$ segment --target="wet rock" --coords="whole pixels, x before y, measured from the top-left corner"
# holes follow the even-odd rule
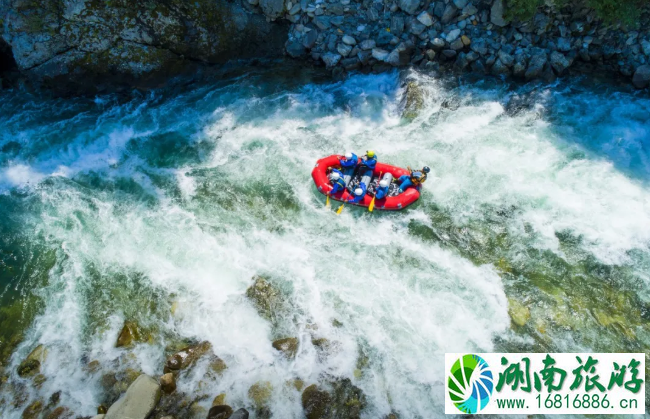
[[[137,323],[132,321],[126,321],[123,326],[119,335],[116,342],[116,347],[126,347],[131,346],[134,342],[141,341],[142,337]]]
[[[110,407],[104,419],[122,419],[126,418],[133,419],[146,419],[161,398],[161,391],[160,386],[156,380],[149,376],[142,374],[131,384],[124,395]]]
[[[337,65],[339,61],[340,61],[342,57],[340,54],[330,53],[326,53],[321,57],[327,68],[331,68]]]
[[[60,406],[52,410],[46,415],[45,414],[44,419],[64,419],[71,418],[73,415],[66,407]]]
[[[468,36],[464,35],[462,35],[461,38],[460,38],[464,46],[470,46],[471,42],[470,38]]]
[[[442,51],[443,56],[450,60],[455,58],[457,56],[457,52],[455,50],[451,49],[446,49]]]
[[[491,7],[490,19],[491,23],[500,27],[506,27],[507,23],[503,16],[504,9],[503,0],[495,0]]]
[[[224,405],[225,403],[226,395],[225,393],[221,393],[214,398],[211,406],[213,407],[214,406]]]
[[[105,414],[99,414],[94,416],[90,419],[103,419],[105,418]]]
[[[107,407],[103,405],[99,405],[97,409],[97,413],[98,415],[102,415],[106,413],[108,409],[107,408]]]
[[[491,69],[492,74],[499,75],[506,75],[510,74],[510,70],[509,67],[502,62],[501,59],[497,59],[495,63],[493,65]]]
[[[365,51],[374,49],[376,47],[376,43],[374,40],[370,39],[369,39],[361,42],[359,45],[360,49]]]
[[[35,419],[39,418],[41,413],[43,409],[43,403],[39,400],[36,401],[32,403],[24,409],[22,415],[22,419]]]
[[[328,392],[319,390],[316,384],[314,384],[307,387],[303,392],[301,398],[302,404],[306,418],[309,419],[322,419],[326,418],[329,411],[331,397]]]
[[[461,39],[457,39],[450,44],[450,48],[456,51],[458,51],[464,48],[465,45],[463,43]]]
[[[264,382],[259,382],[254,384],[249,388],[248,395],[251,400],[258,411],[262,410],[267,406],[272,394],[273,390],[271,383],[266,381]]]
[[[167,373],[163,375],[162,375],[160,379],[160,384],[161,388],[165,393],[169,394],[175,391],[177,386],[176,385],[176,381],[175,377],[173,373]]]
[[[218,405],[210,408],[209,413],[208,411],[207,419],[227,419],[231,417],[233,413],[233,411],[231,407],[227,405]]]
[[[332,417],[344,419],[360,419],[361,413],[367,404],[365,395],[358,387],[354,386],[350,380],[346,378],[332,383],[333,389],[331,408],[332,410]]]
[[[357,44],[357,43],[354,37],[348,35],[344,35],[342,38],[342,41],[344,44],[352,46]]]
[[[430,42],[433,49],[440,51],[444,48],[446,44],[445,40],[444,40],[440,38],[435,38]]]
[[[504,66],[511,67],[514,63],[514,57],[511,55],[502,50],[501,49],[498,53],[498,57],[501,62]]]
[[[312,49],[316,43],[316,42],[318,38],[318,33],[316,30],[312,30],[308,32],[302,37],[303,46],[308,49]]]
[[[286,302],[281,292],[270,283],[262,277],[256,276],[253,284],[246,290],[246,295],[256,308],[260,316],[270,321],[274,321],[280,313],[286,310]],[[322,59],[328,68],[333,67],[340,61],[342,55],[331,53],[322,55]]]
[[[454,41],[460,36],[461,32],[461,30],[459,29],[455,29],[453,30],[452,30],[447,34],[446,39],[447,42],[450,43]]]
[[[509,298],[508,301],[508,313],[511,318],[513,323],[519,326],[524,326],[530,318],[530,312],[528,308],[515,299]]]
[[[42,363],[46,360],[47,356],[47,349],[42,345],[38,345],[21,363],[18,367],[17,372],[20,377],[25,377],[32,376],[40,372],[40,368]]]
[[[516,77],[524,77],[526,70],[526,63],[522,61],[517,61],[514,66],[513,69],[513,75]]]
[[[337,52],[343,57],[347,57],[351,52],[353,48],[352,46],[345,44],[341,43],[337,45]]]
[[[164,373],[169,373],[171,372],[176,373],[187,368],[195,363],[200,358],[211,350],[212,346],[209,342],[205,341],[196,345],[187,347],[169,357],[166,362],[164,369]]]
[[[210,362],[209,366],[211,370],[218,374],[221,374],[226,368],[227,370],[227,364],[222,359],[215,355],[210,356]]]
[[[234,412],[230,417],[230,419],[248,419],[249,417],[249,413],[246,409],[242,408],[240,408],[240,409]]]
[[[650,65],[642,65],[637,68],[633,76],[633,83],[635,87],[641,89],[647,87],[650,83]]]
[[[390,53],[387,51],[383,49],[379,48],[374,48],[372,51],[372,57],[379,61],[386,61]]]
[[[563,54],[556,51],[553,51],[550,56],[550,64],[556,74],[560,75],[570,66],[569,62]]]

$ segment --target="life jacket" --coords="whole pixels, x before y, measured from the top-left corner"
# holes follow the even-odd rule
[[[415,171],[411,173],[410,178],[411,182],[416,186],[420,185],[425,182],[427,177],[426,174],[420,171]]]
[[[372,170],[374,170],[377,163],[377,157],[376,155],[372,158],[367,158],[366,160],[362,160],[361,164],[367,167]]]
[[[387,197],[388,195],[389,190],[389,186],[384,187],[378,186],[376,190],[375,195],[377,199],[382,199]]]
[[[346,187],[346,183],[343,177],[341,175],[336,181],[332,182],[332,185],[338,185],[341,187],[339,188],[345,189]]]

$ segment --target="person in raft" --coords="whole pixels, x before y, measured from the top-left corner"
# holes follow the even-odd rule
[[[424,166],[421,170],[411,170],[409,166],[410,175],[403,175],[398,178],[398,182],[400,183],[399,192],[401,193],[405,191],[408,187],[414,187],[419,190],[422,184],[426,181],[427,175],[430,171],[430,169],[428,166]]]
[[[351,152],[346,152],[343,159],[339,159],[341,166],[344,171],[347,169],[352,169],[354,170],[357,166],[358,162],[358,158],[357,155]]]
[[[382,199],[386,197],[387,197],[389,189],[389,184],[388,180],[384,179],[383,179],[379,182],[379,186],[378,186],[375,191],[375,195],[376,199]]]
[[[344,176],[342,172],[336,168],[328,167],[327,171],[329,180],[334,188],[327,194],[333,195],[341,191],[345,190],[346,185],[345,184]]]
[[[367,190],[367,188],[364,182],[361,182],[358,187],[354,190],[354,195],[356,196],[352,199],[348,199],[348,203],[356,204],[363,200],[366,194]]]
[[[372,176],[372,172],[373,172],[377,163],[377,157],[374,151],[371,150],[367,150],[366,155],[363,156],[359,166],[366,172],[361,175],[363,176]]]

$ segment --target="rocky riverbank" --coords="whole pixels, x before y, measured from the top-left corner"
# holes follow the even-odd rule
[[[216,354],[212,344],[206,341],[190,342],[180,339],[166,348],[168,355],[156,378],[145,374],[132,361],[135,357],[133,350],[136,345],[146,345],[155,340],[153,335],[133,321],[126,321],[115,339],[114,347],[119,349],[119,356],[107,365],[96,360],[82,359],[80,368],[103,389],[102,402],[97,407],[97,415],[91,419],[149,418],[160,419],[192,418],[197,419],[247,419],[251,410],[257,419],[275,417],[269,405],[273,395],[280,392],[289,393],[301,401],[305,416],[310,419],[358,419],[366,405],[366,395],[348,378],[323,374],[317,382],[306,382],[298,376],[286,382],[283,388],[275,388],[269,381],[259,381],[250,386],[242,406],[230,407],[228,393],[210,394],[200,388],[195,391],[185,391],[186,383],[201,377],[201,382],[219,381],[228,368],[227,363]],[[0,399],[0,403],[22,409],[22,419],[34,419],[41,417],[49,419],[92,418],[85,412],[73,412],[65,403],[68,397],[64,388],[44,398],[38,396],[47,380],[48,348],[39,344],[22,360],[14,371],[4,371],[0,385],[10,389],[11,399]],[[339,344],[319,336],[317,325],[312,325],[312,338],[304,343],[296,337],[287,335],[290,329],[283,322],[291,317],[293,302],[280,289],[264,278],[256,276],[244,295],[259,314],[272,325],[276,336],[282,336],[271,342],[279,362],[291,362],[307,346],[317,350],[320,360],[335,354]],[[353,375],[358,378],[363,375],[369,360],[361,353]],[[335,328],[343,325],[334,320]]]
[[[574,70],[582,72],[605,72],[627,78],[639,89],[650,85],[650,40],[647,8],[639,11],[638,29],[606,24],[597,18],[594,11],[578,5],[562,7],[544,6],[528,21],[510,21],[504,0],[382,0],[283,0],[201,1],[192,3],[151,1],[134,3],[120,1],[108,3],[77,0],[36,2],[29,0],[2,0],[0,4],[3,27],[1,51],[4,56],[4,72],[16,68],[30,80],[62,92],[94,93],[122,87],[154,87],[175,75],[195,71],[200,64],[218,64],[230,59],[276,57],[283,54],[330,68],[337,77],[351,71],[382,71],[395,67],[414,66],[435,72],[444,68],[513,77],[523,80],[543,79],[548,81]]]

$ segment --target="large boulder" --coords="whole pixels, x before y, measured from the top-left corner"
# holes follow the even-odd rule
[[[275,321],[280,313],[285,311],[287,304],[281,292],[267,280],[259,276],[253,277],[254,283],[247,289],[246,296],[256,308],[260,316],[270,321]],[[326,53],[321,57],[327,67],[335,67],[342,58],[340,54],[330,53]]]
[[[116,343],[116,347],[124,347],[131,346],[135,342],[142,340],[141,333],[139,327],[137,323],[132,321],[126,321],[123,326],[122,330],[118,336]]]
[[[424,104],[424,95],[419,85],[414,81],[409,81],[406,85],[404,96],[404,99],[402,117],[409,119],[414,119],[418,115],[419,111],[423,108]]]
[[[298,351],[299,343],[298,339],[293,337],[286,338],[275,340],[272,344],[273,348],[281,352],[285,357],[289,359],[293,359]]]
[[[104,419],[144,419],[148,417],[159,401],[161,396],[161,390],[157,380],[149,376],[143,374],[138,377],[128,388],[125,394],[109,408]]]
[[[532,57],[531,58],[528,65],[528,69],[525,71],[524,76],[526,80],[532,80],[538,78],[542,73],[547,62],[546,54],[539,54]]]
[[[640,89],[644,88],[650,85],[650,65],[642,65],[637,68],[633,76],[633,82],[634,86]]]
[[[42,345],[38,345],[20,364],[18,367],[17,372],[19,376],[24,377],[32,376],[40,372],[41,364],[45,361],[48,352],[46,348]]]
[[[309,386],[303,391],[301,399],[305,415],[307,419],[321,419],[326,418],[329,412],[331,398],[328,392],[320,390],[316,384],[314,384]]]

